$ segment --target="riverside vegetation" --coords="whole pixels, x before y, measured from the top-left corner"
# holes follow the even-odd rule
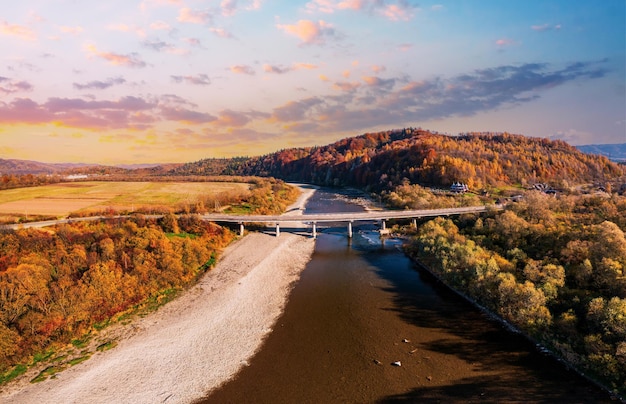
[[[111,218],[98,222],[78,222],[41,229],[24,229],[0,233],[0,383],[10,380],[43,361],[47,364],[33,381],[40,381],[62,369],[87,359],[93,352],[86,348],[95,335],[109,324],[127,320],[131,315],[145,313],[172,299],[178,291],[193,284],[203,272],[212,268],[222,249],[236,236],[226,228],[202,221],[194,214],[175,215],[173,210],[160,219],[147,219],[140,213],[126,219]],[[256,179],[254,184],[246,194],[229,201],[231,209],[253,213],[279,213],[298,196],[298,191],[282,182],[268,179]],[[116,343],[112,339],[96,343],[97,350],[108,349]]]
[[[551,197],[534,190],[503,213],[494,213],[486,217],[440,218],[423,223],[411,236],[405,250],[451,287],[461,292],[553,351],[556,355],[623,397],[626,392],[626,236],[626,197],[576,196]]]

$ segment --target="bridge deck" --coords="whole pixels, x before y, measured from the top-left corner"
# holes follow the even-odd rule
[[[288,215],[237,215],[207,214],[201,215],[203,220],[219,222],[248,223],[307,222],[342,222],[386,220],[393,219],[430,217],[456,215],[467,213],[480,213],[492,210],[499,210],[503,208],[499,205],[493,205],[489,206],[477,206],[454,208],[415,210],[402,210],[394,211],[392,210],[348,213],[310,214]]]

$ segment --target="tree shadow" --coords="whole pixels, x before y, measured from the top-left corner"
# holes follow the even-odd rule
[[[385,248],[361,254],[374,268],[379,277],[387,282],[381,289],[392,295],[392,306],[380,309],[394,312],[405,322],[419,328],[441,331],[442,338],[432,340],[412,341],[419,350],[451,355],[467,363],[471,363],[477,377],[463,377],[452,385],[438,386],[419,386],[409,392],[384,398],[380,403],[409,402],[517,402],[583,403],[614,402],[610,394],[551,356],[544,354],[526,337],[509,329],[479,309],[443,284],[429,272],[411,263],[406,257]]]

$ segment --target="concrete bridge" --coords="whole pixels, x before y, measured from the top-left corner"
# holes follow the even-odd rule
[[[240,235],[244,235],[244,223],[257,223],[272,224],[276,226],[276,236],[279,236],[281,223],[293,223],[303,225],[310,225],[312,229],[312,235],[315,239],[318,223],[341,222],[346,223],[348,237],[352,238],[353,232],[352,227],[354,222],[363,221],[376,221],[381,222],[381,232],[386,231],[386,221],[392,219],[411,219],[415,227],[417,218],[458,215],[469,213],[481,213],[489,211],[502,209],[502,205],[492,205],[488,206],[476,206],[452,208],[416,210],[390,210],[374,211],[351,213],[353,212],[317,214],[306,214],[300,209],[290,211],[283,215],[246,215],[206,214],[200,216],[204,220],[215,222],[238,223]]]
[[[281,224],[289,223],[305,227],[311,226],[313,238],[317,236],[317,223],[325,223],[338,222],[347,224],[347,234],[350,239],[353,235],[353,223],[360,221],[376,221],[381,223],[381,234],[386,231],[386,221],[392,219],[411,219],[415,227],[417,218],[458,215],[469,213],[481,213],[489,211],[503,209],[502,205],[491,205],[489,206],[476,206],[453,208],[417,210],[384,210],[352,213],[354,212],[315,214],[306,214],[300,209],[294,209],[282,215],[242,215],[208,214],[200,215],[201,219],[207,221],[239,224],[239,233],[243,236],[245,223],[263,223],[267,225],[274,225],[276,229],[276,236],[280,235]],[[109,219],[129,218],[133,215],[120,215],[118,216],[99,216],[64,219],[5,225],[0,226],[0,229],[40,228],[67,223],[82,221],[93,221]],[[145,215],[146,218],[159,218],[164,215]]]

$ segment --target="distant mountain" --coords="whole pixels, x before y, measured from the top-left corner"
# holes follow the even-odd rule
[[[626,142],[621,144],[610,144],[588,145],[577,146],[577,148],[585,153],[601,155],[605,156],[614,161],[618,161],[622,162],[626,161]]]
[[[32,174],[36,175],[41,174],[57,174],[74,169],[95,166],[90,164],[70,163],[44,163],[35,161],[14,159],[0,159],[0,175],[5,175],[10,174],[17,175]]]

